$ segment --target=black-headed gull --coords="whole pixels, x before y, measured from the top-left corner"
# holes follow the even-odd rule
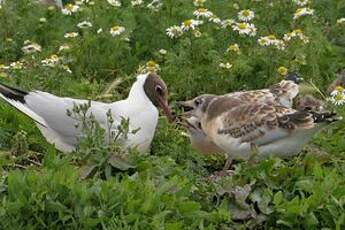
[[[104,103],[95,101],[91,101],[87,114],[92,114],[103,129],[107,130],[108,125],[107,112],[110,110],[115,125],[112,127],[116,128],[123,118],[129,119],[129,130],[140,129],[136,134],[130,134],[125,142],[126,147],[136,147],[140,152],[144,152],[148,150],[152,141],[158,120],[158,111],[156,107],[160,107],[169,120],[173,119],[168,106],[167,99],[168,91],[164,81],[157,75],[152,73],[148,74],[139,75],[131,88],[127,99],[118,101],[111,103]],[[81,132],[79,128],[76,128],[76,120],[67,115],[67,110],[71,110],[75,105],[88,103],[88,101],[63,97],[58,97],[47,92],[37,91],[26,92],[1,84],[0,85],[0,97],[4,99],[8,103],[34,120],[45,138],[59,150],[65,152],[72,152],[78,144]]]
[[[256,158],[260,159],[271,154],[284,158],[297,154],[316,132],[330,123],[342,119],[337,117],[335,113],[307,111],[298,111],[294,109],[282,106],[278,103],[274,104],[269,103],[257,102],[246,103],[238,97],[226,95],[222,96],[206,95],[201,95],[194,99],[192,104],[193,114],[200,119],[201,127],[207,136],[220,148],[228,154],[227,166],[234,159],[249,159],[254,151],[256,154]]]

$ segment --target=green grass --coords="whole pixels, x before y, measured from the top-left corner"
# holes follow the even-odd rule
[[[0,229],[223,229],[343,229],[345,225],[345,125],[343,121],[326,129],[316,136],[303,152],[289,160],[270,158],[256,164],[248,162],[235,162],[233,176],[225,177],[218,181],[212,181],[208,178],[213,172],[222,168],[224,160],[221,156],[204,156],[192,149],[187,138],[182,135],[182,128],[169,125],[164,117],[160,119],[150,153],[141,155],[133,151],[121,163],[127,170],[102,163],[109,150],[100,144],[101,130],[89,143],[83,142],[78,153],[66,155],[56,151],[42,136],[32,121],[1,101],[0,113]],[[112,101],[126,96],[140,66],[145,66],[149,60],[153,60],[161,66],[159,73],[169,87],[171,105],[177,100],[190,98],[203,93],[224,93],[236,90],[262,88],[280,80],[277,69],[281,66],[298,71],[307,81],[311,80],[323,91],[334,78],[336,71],[345,67],[345,25],[337,24],[337,19],[345,16],[345,4],[344,0],[314,1],[309,6],[315,10],[315,15],[292,20],[293,14],[298,7],[291,1],[266,1],[206,1],[205,6],[222,19],[236,19],[238,10],[248,8],[254,11],[256,16],[253,22],[258,29],[256,37],[240,36],[230,28],[225,29],[207,22],[200,26],[201,37],[194,37],[190,31],[177,39],[170,39],[166,34],[166,29],[192,17],[196,8],[191,1],[179,0],[162,0],[163,5],[156,13],[144,7],[132,7],[130,1],[122,1],[122,8],[114,8],[105,1],[96,1],[94,6],[83,5],[83,11],[69,16],[64,15],[57,9],[39,5],[28,0],[6,1],[0,10],[0,64],[8,65],[19,60],[25,64],[22,70],[0,69],[0,81],[28,90],[37,89],[64,96]],[[256,42],[259,37],[274,34],[281,39],[285,33],[301,28],[310,41],[307,45],[296,39],[283,51],[270,47],[262,47]],[[26,39],[42,45],[42,52],[25,55],[21,49]],[[89,162],[97,163],[97,170],[89,177],[82,180],[79,174]],[[55,53],[61,58],[59,64],[53,68],[42,66],[41,61]],[[115,24],[123,26],[127,29],[120,37],[112,37],[108,31]],[[240,47],[240,54],[226,53],[227,46],[236,42]],[[87,29],[77,29],[76,24],[85,20],[91,21],[94,27]],[[87,153],[94,144],[97,148],[92,159],[83,159],[83,153]],[[64,39],[64,33],[78,30],[80,36],[74,39]],[[230,62],[233,66],[229,71],[219,67],[220,62]],[[72,49],[59,52],[59,45],[68,44]],[[72,71],[72,75],[63,70],[61,65],[68,65]],[[345,109],[339,105],[337,112],[344,117]],[[160,54],[159,49],[167,49],[167,54]],[[97,34],[98,28],[103,28],[103,33]],[[39,22],[42,17],[46,18],[47,22]]]

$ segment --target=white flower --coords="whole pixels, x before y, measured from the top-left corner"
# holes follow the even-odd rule
[[[297,4],[297,5],[302,7],[305,6],[309,3],[309,0],[293,0],[293,2]]]
[[[345,18],[341,18],[337,20],[337,24],[345,24]]]
[[[66,38],[74,38],[80,35],[76,32],[67,32],[69,33],[65,33],[64,36]]]
[[[36,43],[33,43],[26,41],[24,42],[25,46],[22,47],[22,51],[26,54],[30,54],[38,52],[41,52],[41,47],[40,45]]]
[[[115,7],[121,7],[122,5],[120,1],[116,0],[107,0],[107,2],[111,5]]]
[[[238,17],[240,21],[244,21],[247,22],[252,20],[255,16],[254,12],[250,10],[246,9],[247,10],[243,10],[238,13]]]
[[[232,29],[235,31],[238,31],[240,35],[245,34],[243,35],[255,36],[256,34],[256,28],[254,24],[243,22],[239,23],[236,23],[232,25]]]
[[[214,15],[213,15],[209,17],[208,20],[210,22],[220,25],[222,25],[222,20],[218,17]]]
[[[159,11],[159,10],[163,5],[163,3],[159,0],[153,0],[152,2],[147,5],[147,9],[148,8],[153,11]]]
[[[124,31],[125,33],[125,27],[114,25],[116,26],[111,27],[110,32],[110,34],[114,37],[119,35],[123,33]]]
[[[286,34],[285,33],[283,37],[284,41],[290,41],[292,39],[297,37],[298,38],[304,42],[305,44],[310,42],[308,37],[304,35],[303,31],[300,29],[296,29],[291,32]]]
[[[198,7],[199,7],[203,6],[206,1],[207,0],[193,0],[193,4]]]
[[[10,68],[10,66],[7,66],[3,64],[0,64],[0,70],[6,70]]]
[[[72,15],[72,13],[74,13],[78,11],[80,7],[78,5],[74,5],[69,3],[70,4],[65,5],[64,9],[63,7],[62,9],[62,13],[65,15]]]
[[[78,22],[77,27],[84,29],[84,28],[88,28],[92,27],[92,23],[88,21],[83,21],[79,23]]]
[[[165,49],[161,49],[160,48],[159,53],[163,55],[167,54],[167,51]]]
[[[56,54],[51,55],[50,57],[43,60],[41,62],[43,66],[54,67],[59,63],[60,59]]]
[[[221,24],[222,28],[226,28],[231,26],[236,23],[235,20],[231,19],[226,19],[222,21]]]
[[[100,28],[97,30],[97,34],[99,34],[103,32],[103,30],[104,29]]]
[[[69,50],[70,48],[70,46],[66,44],[62,45],[59,47],[59,52],[66,50]]]
[[[11,68],[15,70],[19,70],[23,68],[23,63],[19,61],[15,61],[17,62],[12,62],[10,65]]]
[[[172,26],[166,29],[166,31],[167,35],[171,38],[177,38],[181,36],[182,36],[183,32],[183,29],[182,31],[181,27],[175,25],[173,26]]]
[[[228,62],[224,63],[220,63],[219,66],[221,68],[229,70],[232,68],[232,64],[231,64]]]
[[[300,17],[308,15],[312,15],[314,14],[314,10],[307,7],[303,7],[305,8],[298,8],[294,14],[294,15],[293,19],[295,20],[299,18]]]
[[[38,20],[42,23],[48,22],[46,21],[48,20],[44,17],[42,17]]]
[[[283,40],[277,39],[275,35],[269,35],[267,36],[261,37],[258,39],[258,43],[262,46],[266,46],[266,47],[270,46],[274,46],[276,48],[280,50],[284,50],[285,48],[285,44]]]
[[[203,22],[203,21],[191,19],[187,20],[186,19],[183,23],[182,21],[181,28],[183,31],[187,31],[191,29],[192,30],[196,29],[196,27],[204,23]]]
[[[199,19],[201,17],[205,18],[209,18],[214,15],[213,14],[213,13],[207,9],[205,8],[200,8],[196,10],[193,13],[193,15],[197,17]]]
[[[342,86],[338,86],[331,92],[329,100],[330,101],[335,105],[341,105],[345,104],[345,90]]]
[[[63,65],[61,66],[63,70],[67,71],[68,73],[72,74],[72,72],[69,66],[67,65]]]
[[[143,4],[144,3],[143,0],[133,0],[132,2],[131,0],[131,4],[134,8],[134,6],[139,6]]]
[[[239,45],[236,43],[232,44],[231,43],[227,49],[227,52],[232,52],[239,53],[240,51]]]

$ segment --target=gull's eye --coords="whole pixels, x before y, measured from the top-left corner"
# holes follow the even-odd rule
[[[163,88],[159,85],[158,84],[155,88],[155,91],[161,96],[165,95],[164,94]]]

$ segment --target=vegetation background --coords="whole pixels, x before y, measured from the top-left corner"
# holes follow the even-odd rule
[[[298,71],[305,80],[311,81],[323,91],[336,77],[336,72],[345,67],[345,24],[336,21],[345,17],[345,0],[292,1],[288,0],[255,0],[218,1],[166,0],[154,1],[155,7],[148,7],[151,1],[121,1],[121,6],[112,6],[107,0],[81,1],[79,10],[69,15],[63,14],[60,9],[29,0],[7,0],[0,5],[0,81],[27,90],[37,89],[63,96],[109,101],[125,98],[137,73],[154,67],[169,86],[171,102],[196,96],[202,93],[226,93],[231,91],[262,88],[281,80],[282,70]],[[45,141],[32,121],[1,101],[0,109],[0,229],[87,229],[91,228],[120,229],[345,229],[345,123],[340,123],[318,134],[301,154],[289,160],[270,158],[257,164],[239,162],[234,165],[234,175],[217,181],[208,180],[209,175],[222,167],[224,159],[218,156],[204,156],[192,150],[181,128],[170,126],[164,118],[160,119],[151,152],[143,155],[131,152],[124,159],[118,158],[108,163],[109,154],[119,150],[110,149],[102,143],[102,131],[93,131],[94,136],[83,141],[77,153],[69,155],[61,154]],[[166,29],[194,17],[192,12],[201,7],[207,8],[220,18],[220,23],[206,20],[194,30],[190,29],[177,38],[169,38]],[[291,39],[283,50],[271,46],[265,47],[258,43],[258,38],[274,34],[276,39],[282,40],[284,35],[299,28],[308,39],[307,43],[299,39]],[[231,27],[237,20],[238,12],[247,8],[256,13],[251,21],[257,29],[256,36],[241,35]],[[315,13],[293,19],[299,2],[305,2]],[[111,36],[110,29],[115,25],[124,27],[125,31],[119,35]],[[28,52],[22,47],[39,43],[40,51]],[[91,27],[80,28],[76,25],[83,21],[91,22]],[[80,36],[65,39],[66,33],[77,32]],[[237,43],[239,49],[228,49],[229,45]],[[344,107],[338,106],[338,112],[344,115]],[[85,169],[93,173],[82,178]],[[85,168],[85,162],[95,164]]]

